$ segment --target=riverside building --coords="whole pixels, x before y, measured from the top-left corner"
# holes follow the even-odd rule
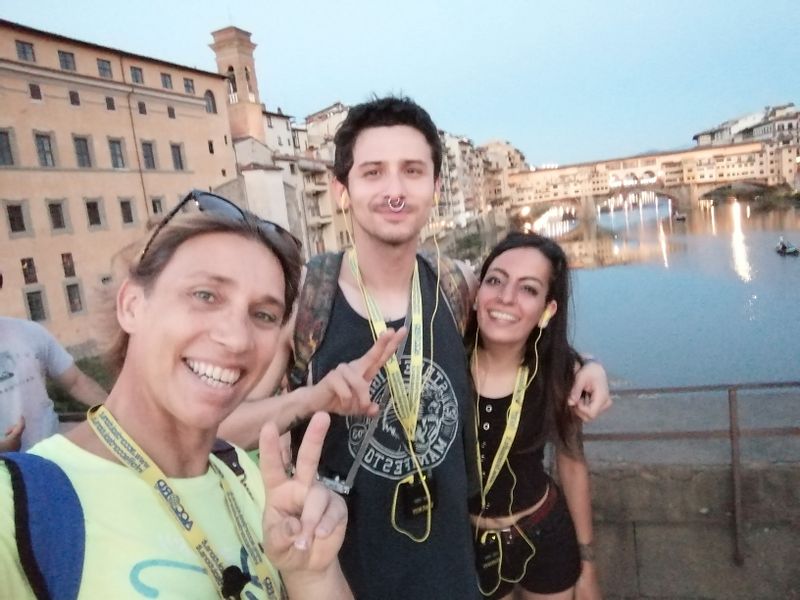
[[[192,186],[211,190],[237,174],[228,114],[228,80],[225,76],[58,35],[0,19],[0,307],[0,314],[39,321],[77,354],[96,352],[96,333],[90,328],[97,308],[95,292],[110,280],[112,256],[145,233],[148,223],[169,211]]]

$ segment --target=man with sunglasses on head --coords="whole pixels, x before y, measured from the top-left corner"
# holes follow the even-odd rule
[[[309,363],[309,383],[317,384],[366,351],[384,328],[403,329],[407,337],[396,357],[392,357],[369,385],[367,405],[362,394],[339,394],[334,413],[319,467],[321,479],[348,499],[349,522],[339,561],[356,597],[360,599],[480,598],[476,582],[467,504],[476,452],[468,370],[460,330],[440,279],[448,274],[419,255],[419,236],[439,195],[442,148],[437,129],[427,112],[408,98],[386,97],[353,107],[335,135],[334,190],[348,219],[355,246],[326,264],[336,284],[324,334]],[[296,405],[273,399],[243,404],[223,426],[222,433],[246,446],[265,418],[274,418],[274,410],[303,416],[310,413],[302,400]],[[590,401],[575,404],[582,418],[592,418],[610,406],[606,376],[601,366],[588,363],[577,376],[573,397],[589,391]],[[464,267],[463,274],[472,297],[477,284],[474,274]],[[274,371],[260,386],[262,390],[274,388],[280,374]],[[295,332],[295,347],[307,332]],[[314,300],[301,294],[300,303]]]

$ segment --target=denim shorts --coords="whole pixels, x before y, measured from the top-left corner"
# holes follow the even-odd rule
[[[562,492],[551,481],[549,493],[557,493],[554,504],[543,518],[534,524],[525,524],[532,519],[525,517],[515,526],[505,530],[473,530],[476,538],[476,557],[480,589],[485,598],[498,599],[510,593],[516,584],[530,592],[542,594],[558,593],[573,587],[577,581],[581,570],[581,562],[575,528]]]

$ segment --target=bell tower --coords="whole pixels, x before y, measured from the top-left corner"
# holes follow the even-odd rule
[[[250,136],[265,144],[266,139],[262,114],[262,105],[260,100],[255,70],[253,53],[256,46],[251,40],[251,33],[235,27],[231,26],[212,32],[214,41],[210,46],[215,54],[219,73],[226,76],[228,80],[228,111],[233,139]]]

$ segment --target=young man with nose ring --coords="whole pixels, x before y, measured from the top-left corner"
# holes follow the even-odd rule
[[[353,107],[335,135],[334,190],[352,228],[353,247],[344,253],[326,331],[310,362],[310,381],[316,383],[341,364],[363,355],[383,329],[407,327],[406,341],[369,385],[369,406],[355,402],[331,408],[335,414],[321,454],[320,476],[347,497],[349,521],[340,556],[342,568],[355,596],[361,600],[479,598],[467,505],[474,452],[471,387],[461,332],[447,304],[437,272],[419,254],[419,236],[438,197],[442,148],[437,128],[426,111],[409,99],[386,96]],[[576,403],[581,417],[591,419],[610,406],[605,372],[598,364],[588,364],[577,374],[573,397],[577,400],[585,390],[592,396],[589,402]],[[271,415],[270,400],[252,402],[230,419],[222,431],[241,444]],[[463,267],[473,295],[477,285],[475,275]],[[278,382],[275,372],[264,390]],[[352,469],[358,477],[347,479]]]

